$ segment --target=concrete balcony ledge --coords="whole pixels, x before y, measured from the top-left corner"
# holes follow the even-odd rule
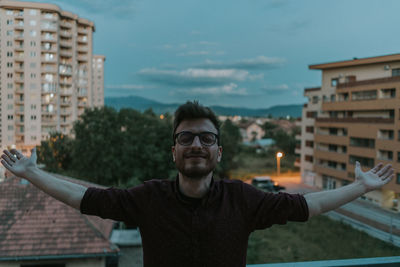
[[[336,260],[316,261],[298,262],[282,263],[266,264],[262,264],[246,265],[252,267],[309,267],[344,266],[351,266],[355,267],[355,266],[359,267],[364,266],[380,266],[391,267],[400,266],[400,256],[396,256],[392,257],[386,257],[366,258],[354,259]]]

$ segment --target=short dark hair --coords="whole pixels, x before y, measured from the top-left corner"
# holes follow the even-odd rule
[[[173,140],[175,145],[175,134],[176,130],[179,125],[183,120],[200,119],[202,118],[209,119],[213,124],[217,130],[218,135],[217,140],[218,146],[220,143],[220,124],[214,112],[208,107],[202,105],[197,101],[187,101],[186,103],[179,106],[175,112],[173,126]]]

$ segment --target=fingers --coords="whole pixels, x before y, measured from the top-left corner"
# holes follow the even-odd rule
[[[394,176],[394,169],[392,168],[386,173],[385,174],[383,178],[382,176],[382,180],[388,179],[389,177]]]
[[[385,166],[376,173],[379,177],[384,176],[386,177],[389,170],[393,170],[391,164],[388,164]]]
[[[372,173],[376,173],[382,168],[383,164],[381,163],[379,163],[372,169],[371,170]]]
[[[1,156],[4,158],[3,156],[7,155],[6,156],[7,158],[14,162],[16,161],[16,156],[15,156],[8,151],[9,150],[4,150],[3,152],[5,153]]]
[[[10,166],[12,166],[15,162],[11,160],[12,159],[8,156],[4,154],[0,157]]]
[[[394,177],[394,173],[384,179],[383,182],[384,185],[390,182]]]

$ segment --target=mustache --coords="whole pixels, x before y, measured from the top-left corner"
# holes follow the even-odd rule
[[[190,151],[186,153],[184,153],[184,157],[208,157],[208,153],[201,151]]]

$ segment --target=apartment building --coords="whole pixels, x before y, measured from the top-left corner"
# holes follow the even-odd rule
[[[380,162],[384,164],[391,163],[397,172],[394,179],[380,190],[368,193],[364,198],[381,206],[400,211],[399,203],[400,197],[400,54],[389,55],[320,64],[310,65],[309,70],[322,70],[322,83],[320,88],[305,88],[304,95],[309,98],[303,109],[302,119],[300,124],[302,132],[298,139],[300,144],[296,150],[299,157],[299,161],[303,182],[325,189],[334,189],[345,185],[354,181],[354,172],[355,162],[359,160],[365,171]]]
[[[57,5],[38,3],[0,0],[0,108],[1,112],[0,121],[0,141],[1,147],[14,147],[26,151],[48,138],[50,132],[57,131],[67,134],[71,132],[74,122],[83,113],[85,108],[104,105],[104,100],[99,99],[104,96],[104,56],[93,56],[92,48],[94,27],[94,23],[75,14],[61,10]],[[95,60],[99,60],[99,64],[93,66]]]

